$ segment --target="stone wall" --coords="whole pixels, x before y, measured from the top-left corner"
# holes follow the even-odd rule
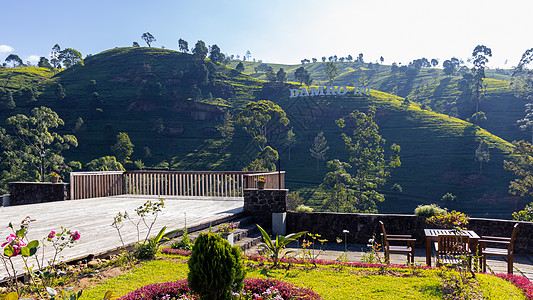
[[[325,212],[307,213],[297,213],[292,211],[287,213],[287,233],[303,231],[320,234],[330,241],[335,241],[337,237],[344,239],[344,235],[343,230],[348,230],[347,239],[348,243],[354,243],[367,244],[368,240],[375,235],[379,238],[381,232],[378,221],[383,221],[388,234],[410,234],[417,239],[416,247],[421,248],[425,248],[425,238],[423,229],[428,228],[436,228],[431,224],[427,224],[424,217],[413,215],[387,214],[354,214]],[[472,218],[468,227],[468,229],[475,231],[480,236],[485,235],[506,237],[510,237],[515,223],[520,223],[517,234],[517,238],[515,242],[515,251],[518,253],[533,253],[533,223],[504,220]]]
[[[270,226],[272,221],[271,216],[272,212],[287,212],[286,202],[288,191],[287,189],[244,189],[244,204],[243,211],[248,215],[254,216],[258,222]]]
[[[34,182],[9,182],[10,196],[9,206],[28,204],[40,203],[58,201],[63,201],[69,199],[69,184],[67,183]]]

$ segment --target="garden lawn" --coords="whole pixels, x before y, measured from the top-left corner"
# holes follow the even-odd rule
[[[364,269],[346,267],[342,269],[331,267],[322,267],[311,269],[303,269],[293,268],[289,270],[262,268],[247,268],[247,278],[271,278],[291,283],[301,287],[311,288],[325,299],[422,299],[426,300],[435,299],[442,299],[441,285],[442,279],[436,275],[438,271],[428,270],[420,272],[421,276],[412,276],[409,271],[402,271],[406,276],[365,275],[353,274]],[[111,290],[115,296],[122,296],[145,285],[178,280],[187,278],[188,268],[187,263],[174,262],[164,259],[146,262],[142,266],[124,274],[111,279],[93,288],[85,290],[81,299],[102,299],[105,292]],[[487,299],[526,299],[524,295],[511,283],[494,276],[479,274],[480,287]]]

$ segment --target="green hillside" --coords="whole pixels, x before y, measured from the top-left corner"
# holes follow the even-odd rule
[[[281,153],[282,169],[287,171],[287,186],[292,191],[299,190],[310,206],[321,207],[321,196],[316,189],[327,171],[323,163],[317,168],[316,162],[309,152],[315,136],[321,131],[325,133],[330,149],[327,153],[327,159],[347,159],[335,120],[349,115],[354,109],[365,110],[370,106],[377,106],[376,118],[381,133],[388,143],[400,144],[402,166],[392,171],[392,177],[382,191],[388,199],[378,207],[381,212],[411,213],[419,203],[438,203],[442,196],[449,192],[457,196],[455,203],[439,203],[450,208],[462,210],[473,215],[510,217],[511,212],[522,208],[526,201],[508,196],[507,188],[512,175],[503,170],[503,161],[511,150],[511,144],[486,130],[460,119],[420,108],[426,98],[447,100],[453,98],[453,88],[443,90],[440,95],[435,92],[446,78],[430,79],[435,84],[426,83],[426,89],[417,88],[418,100],[407,103],[403,98],[376,90],[387,80],[375,78],[376,89],[368,95],[355,95],[352,87],[345,96],[301,97],[289,98],[289,89],[299,87],[296,83],[288,84],[264,82],[261,74],[244,75],[231,68],[206,60],[198,62],[189,55],[170,50],[151,48],[116,48],[86,58],[83,66],[75,66],[53,76],[39,68],[22,68],[26,82],[21,86],[33,86],[39,91],[38,100],[30,104],[17,102],[17,108],[10,111],[0,111],[0,126],[5,128],[4,119],[16,113],[27,113],[31,107],[44,105],[55,110],[66,123],[62,133],[76,134],[80,146],[65,153],[67,160],[77,160],[84,164],[97,157],[112,154],[110,148],[119,132],[127,132],[135,146],[132,160],[140,159],[150,168],[177,170],[239,170],[250,163],[258,151],[249,137],[238,125],[232,139],[223,138],[217,130],[227,110],[235,117],[247,102],[262,99],[272,100],[283,108],[291,122],[289,126],[272,137],[269,143]],[[481,139],[490,143],[491,162],[484,164],[481,174],[474,153]],[[349,85],[350,76],[366,69],[353,64],[342,69],[336,83]],[[487,80],[494,99],[501,97],[507,101],[509,95],[501,92],[503,84],[499,79]],[[291,149],[291,159],[283,142],[289,128],[294,128],[298,142]],[[60,82],[68,95],[62,100],[56,99],[55,90]],[[515,112],[501,115],[501,123],[509,124]],[[321,63],[305,65],[317,73],[321,72]],[[253,63],[245,63],[245,72],[253,73]],[[75,125],[79,118],[83,119],[83,126],[75,131]],[[402,188],[401,192],[390,188],[397,182]],[[290,81],[292,71],[301,66],[288,66]],[[519,135],[514,129],[501,132]],[[385,73],[385,66],[379,66],[378,71]],[[0,82],[6,82],[6,75],[1,75]],[[42,71],[46,76],[30,75]],[[0,68],[0,74],[11,71]]]

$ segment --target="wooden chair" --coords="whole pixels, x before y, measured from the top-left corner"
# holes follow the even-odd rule
[[[508,274],[513,274],[513,261],[514,243],[518,227],[518,223],[516,223],[513,228],[512,234],[510,238],[504,237],[482,236],[479,242],[480,255],[482,256],[482,268],[483,272],[486,272],[486,256],[493,256],[506,257],[507,261],[507,270]],[[496,244],[500,245],[507,246],[507,248],[491,248],[487,247],[488,243],[492,244]]]
[[[384,245],[383,246],[386,260],[390,263],[390,253],[400,253],[407,254],[407,261],[414,264],[414,245],[417,239],[413,239],[410,235],[387,235],[383,222],[379,221],[380,226],[383,234],[383,241]],[[402,246],[390,245],[390,242],[407,242],[407,246]]]
[[[435,244],[436,252],[436,266],[438,267],[444,265],[458,265],[466,257],[468,261],[468,267],[470,270],[471,262],[471,252],[470,239],[468,235],[461,235],[452,234],[448,235],[439,235],[437,243]]]

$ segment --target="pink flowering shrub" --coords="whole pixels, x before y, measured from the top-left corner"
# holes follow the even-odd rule
[[[527,298],[528,299],[533,300],[533,284],[530,280],[525,277],[511,274],[507,274],[502,273],[498,274],[495,274],[495,276],[499,277],[506,280],[510,282],[519,288],[524,294]]]
[[[160,251],[164,254],[174,255],[189,256],[191,255],[191,250],[176,249],[168,248],[164,248]]]
[[[233,296],[242,297],[239,299],[264,299],[267,294],[275,293],[281,299],[286,300],[290,299],[297,300],[302,299],[315,300],[322,299],[319,295],[310,289],[295,287],[294,285],[277,280],[271,279],[245,279],[243,292]],[[148,299],[152,300],[177,299],[199,299],[196,295],[192,295],[186,280],[185,279],[172,282],[158,283],[145,286],[127,294],[120,299],[125,300],[135,300]]]

